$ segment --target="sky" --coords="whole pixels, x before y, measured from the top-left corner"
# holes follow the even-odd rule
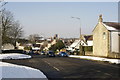
[[[96,25],[98,21],[99,15],[102,14],[103,16],[103,21],[108,22],[117,22],[118,20],[118,3],[116,2],[8,2],[5,6],[5,8],[13,13],[16,20],[19,20],[21,25],[23,26],[24,33],[24,37],[28,37],[31,34],[38,34],[43,36],[47,38],[48,37],[54,36],[54,34],[58,34],[60,38],[79,38],[80,32],[80,28],[81,26],[82,34],[92,34],[92,31]],[[71,18],[72,16],[74,17],[78,17],[81,19],[79,20],[75,18]]]

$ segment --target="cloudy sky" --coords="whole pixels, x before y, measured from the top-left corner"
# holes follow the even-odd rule
[[[78,38],[79,37],[80,29],[81,26],[82,30],[82,34],[92,34],[92,31],[93,29],[96,25],[98,21],[99,15],[102,14],[103,16],[103,21],[108,22],[114,22],[118,21],[118,3],[116,2],[8,2],[5,7],[5,8],[13,13],[16,20],[19,20],[23,27],[25,34],[24,36],[26,37],[31,34],[38,34],[42,35],[46,37],[50,37],[54,35],[55,34],[59,34],[60,37],[66,38],[74,37]],[[73,16],[74,17],[78,17],[81,19],[79,20],[74,18],[70,18]]]

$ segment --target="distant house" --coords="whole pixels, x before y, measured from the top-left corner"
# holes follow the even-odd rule
[[[53,37],[55,38],[50,38],[46,39],[46,46],[44,46],[43,50],[48,51],[46,50],[50,50],[48,49],[53,45],[57,43],[57,40],[58,38]]]
[[[76,51],[74,50],[79,50],[80,48],[80,42],[82,46],[93,46],[93,36],[91,35],[82,35],[81,37],[81,41],[80,39],[76,39],[67,49],[67,50]]]
[[[85,46],[93,46],[93,35],[82,35],[82,40],[81,38],[82,42],[82,45]]]
[[[68,46],[67,50],[74,51],[77,49],[78,50],[79,50],[80,42],[80,40],[79,39],[75,40],[70,46]]]
[[[77,38],[66,38],[62,39],[62,40],[66,48],[70,46],[76,39]]]
[[[32,44],[32,50],[40,50],[41,46],[42,43],[34,43],[36,44]]]
[[[19,50],[20,49],[24,50],[24,44],[23,44],[16,42],[16,46]]]
[[[102,15],[100,15],[99,18],[98,22],[96,26],[93,31],[93,55],[97,56],[112,57],[116,58],[120,58],[120,23],[112,22],[103,22]]]
[[[13,45],[9,43],[5,43],[7,44],[3,44],[2,49],[3,50],[7,50],[16,48],[13,46],[15,45]]]

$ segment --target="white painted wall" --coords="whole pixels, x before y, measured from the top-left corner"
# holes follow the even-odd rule
[[[94,46],[93,45],[93,40],[88,40],[87,43],[87,45],[85,43],[84,46]]]
[[[80,40],[75,40],[67,49],[67,50],[71,50],[73,51],[76,50],[72,48],[74,48],[79,49],[80,45]],[[82,46],[89,46],[93,46],[93,40],[88,40],[87,43],[87,45],[82,41],[81,42]]]
[[[120,32],[111,32],[111,52],[117,52],[118,54],[119,50],[119,41],[120,43],[119,39],[119,35],[117,34],[120,34]]]

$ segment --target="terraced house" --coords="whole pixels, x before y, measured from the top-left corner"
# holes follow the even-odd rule
[[[111,58],[120,58],[120,23],[112,22],[103,22],[102,15],[100,15],[99,18],[98,22],[93,31],[93,55],[96,56],[113,57]]]

